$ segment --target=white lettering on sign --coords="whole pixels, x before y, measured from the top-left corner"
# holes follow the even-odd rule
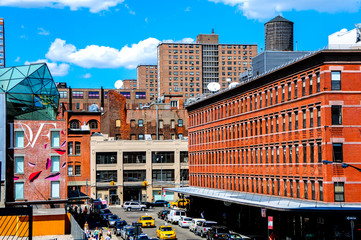
[[[9,149],[14,149],[14,133],[15,135],[14,129],[22,129],[24,132],[24,138],[26,138],[28,142],[24,147],[25,149],[29,146],[34,147],[39,137],[43,130],[45,125],[50,125],[55,128],[57,127],[56,123],[40,123],[40,126],[37,131],[35,137],[33,131],[27,124],[23,123],[9,123],[10,127],[10,132],[12,133],[10,137],[10,145]],[[50,140],[50,130],[48,130],[41,136],[47,136]]]

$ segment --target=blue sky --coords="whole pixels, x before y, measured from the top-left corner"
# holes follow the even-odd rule
[[[0,0],[0,17],[5,18],[6,66],[17,66],[39,61],[47,62],[56,82],[65,82],[73,88],[112,88],[117,80],[136,78],[136,65],[141,64],[156,64],[156,45],[162,41],[194,41],[198,33],[211,33],[212,29],[219,35],[220,43],[234,43],[257,44],[260,52],[264,45],[264,23],[279,14],[294,22],[294,36],[298,50],[316,50],[327,46],[327,36],[343,28],[352,29],[356,23],[361,23],[361,4],[360,0],[258,0],[145,0]]]

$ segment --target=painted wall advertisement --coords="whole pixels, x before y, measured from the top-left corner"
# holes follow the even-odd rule
[[[6,102],[5,93],[0,93],[0,178],[3,182],[5,179],[5,175],[6,147],[6,139],[5,135],[6,133]]]

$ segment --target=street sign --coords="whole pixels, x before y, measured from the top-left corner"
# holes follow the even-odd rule
[[[273,216],[268,216],[268,229],[273,229]]]

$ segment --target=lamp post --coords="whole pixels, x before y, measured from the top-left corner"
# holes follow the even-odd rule
[[[350,167],[355,169],[360,172],[361,172],[361,168],[359,168],[353,165],[345,163],[334,162],[326,160],[323,160],[322,163],[326,165],[331,164],[340,164],[342,168],[345,168]]]

